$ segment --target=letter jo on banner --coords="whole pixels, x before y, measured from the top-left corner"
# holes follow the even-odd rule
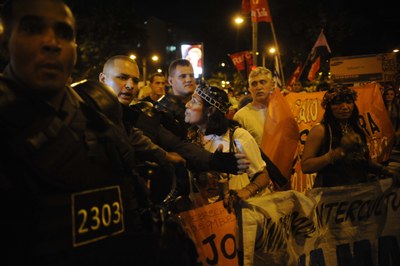
[[[238,262],[236,238],[237,225],[235,216],[233,213],[229,214],[223,205],[223,201],[218,201],[218,202],[185,212],[179,214],[186,232],[190,235],[196,244],[202,265],[234,266],[238,266]]]

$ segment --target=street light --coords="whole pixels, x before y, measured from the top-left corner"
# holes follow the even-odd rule
[[[266,67],[266,57],[267,53],[265,52],[263,52],[262,55],[262,66],[265,67]],[[273,55],[277,52],[275,48],[276,47],[271,47],[268,49],[268,53],[272,55]]]
[[[147,75],[147,61],[146,57],[142,57],[141,60],[142,64],[143,80],[144,85],[146,85]],[[155,54],[151,56],[151,61],[156,62],[160,61],[158,55],[155,55]],[[130,54],[129,57],[130,58],[133,60],[137,60],[139,58],[134,54]],[[159,72],[159,69],[157,69],[157,72]]]
[[[235,49],[238,50],[238,46],[239,34],[239,29],[243,23],[244,22],[244,18],[242,16],[238,15],[239,16],[234,17],[234,22],[237,27],[236,32],[236,38],[235,47],[236,45]]]
[[[235,24],[239,25],[243,23],[244,21],[243,17],[239,16],[235,17],[234,20]]]
[[[252,54],[253,64],[257,65],[257,41],[258,43],[257,31],[258,29],[257,22],[252,21],[251,23],[252,29]],[[244,22],[244,18],[241,16],[237,16],[233,18],[236,25],[240,25]],[[237,46],[238,40],[238,29],[237,31],[236,42],[236,46]],[[238,49],[237,47],[235,48]]]

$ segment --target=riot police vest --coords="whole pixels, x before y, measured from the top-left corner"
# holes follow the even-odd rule
[[[72,120],[68,123],[64,120],[65,114],[54,110],[44,102],[26,94],[23,88],[2,77],[0,81],[0,96],[9,101],[0,103],[1,138],[0,143],[0,201],[2,205],[2,227],[8,230],[3,239],[7,245],[8,258],[13,260],[14,264],[38,263],[42,264],[63,262],[78,263],[96,260],[103,263],[111,258],[112,250],[130,244],[124,240],[129,232],[141,232],[142,228],[139,212],[146,207],[147,199],[142,197],[137,177],[130,175],[134,162],[134,154],[120,129],[101,114],[83,102],[79,102],[79,108],[63,111],[74,112]]]

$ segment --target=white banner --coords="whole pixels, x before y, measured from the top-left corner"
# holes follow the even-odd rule
[[[244,265],[376,265],[400,265],[400,192],[399,188],[392,187],[392,179],[385,179],[374,183],[328,188],[320,188],[308,190],[305,194],[294,190],[274,193],[249,200],[242,210],[244,258]]]

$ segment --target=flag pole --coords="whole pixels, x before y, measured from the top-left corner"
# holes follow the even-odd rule
[[[258,38],[258,27],[257,23],[259,22],[254,22],[253,20],[252,25],[252,55],[253,65],[257,66],[258,64],[257,60]]]
[[[311,52],[310,52],[303,66],[302,66],[299,76],[299,80],[307,64],[311,57]]]
[[[277,47],[279,67],[281,69],[279,69],[281,73],[282,83],[282,87],[285,83],[285,80],[284,75],[283,68],[281,60],[281,56],[280,51],[277,40],[274,27],[273,24],[272,15],[270,15],[271,17],[271,29],[274,41],[275,46]]]

